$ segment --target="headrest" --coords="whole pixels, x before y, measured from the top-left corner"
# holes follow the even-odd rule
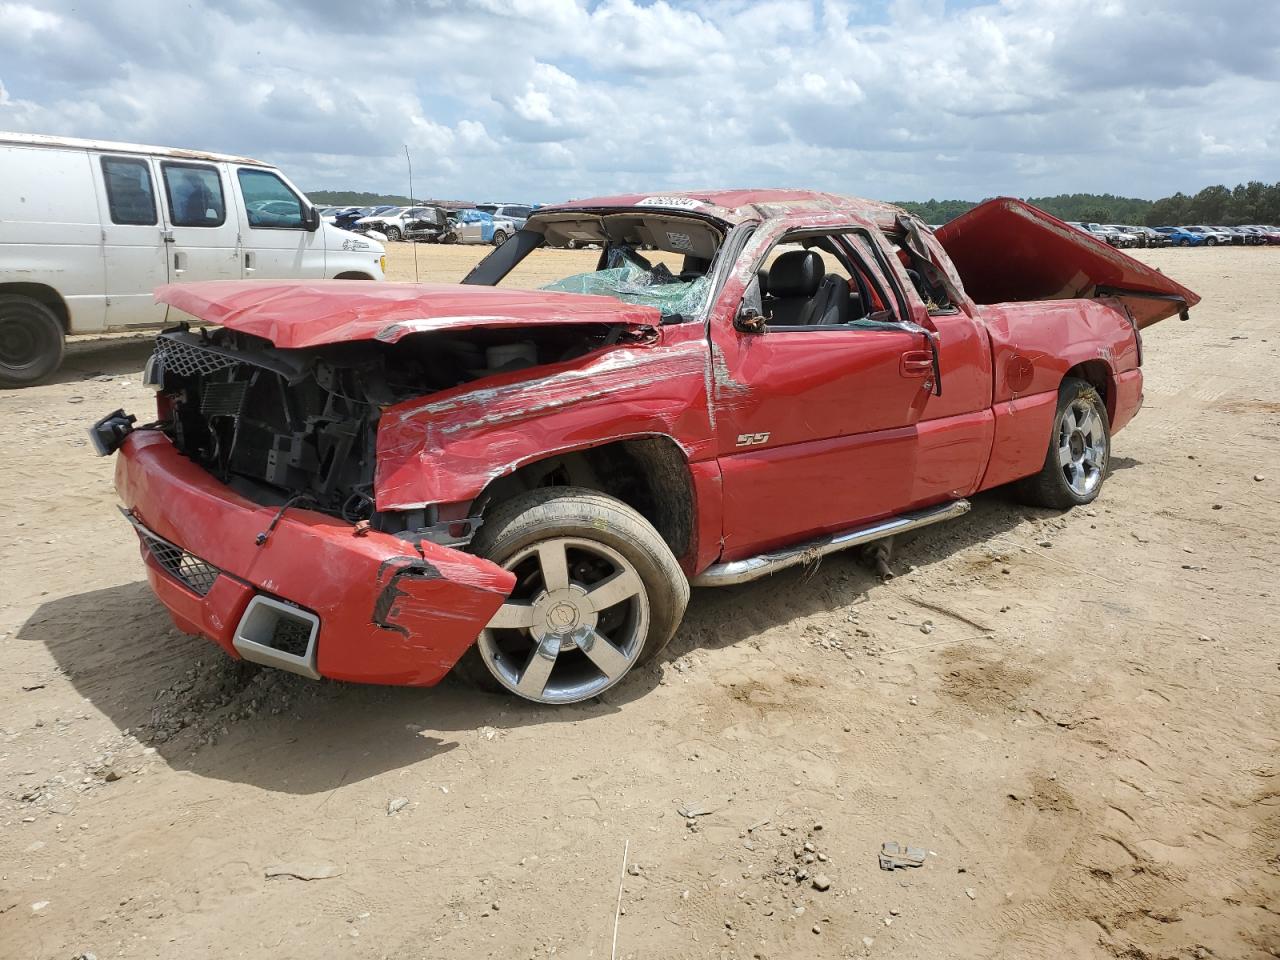
[[[768,292],[772,297],[813,297],[817,292],[825,273],[825,265],[820,255],[814,251],[798,250],[784,253],[776,259],[770,268],[768,278]]]

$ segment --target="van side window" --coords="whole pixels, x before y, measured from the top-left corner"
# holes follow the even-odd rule
[[[301,229],[303,225],[302,204],[297,195],[275,174],[268,171],[241,168],[237,173],[249,225],[255,228],[270,228]]]
[[[147,162],[139,159],[102,156],[101,163],[111,219],[114,224],[125,225],[156,225],[157,217],[152,179]]]
[[[225,222],[225,201],[220,177],[215,167],[184,163],[162,162],[162,169],[171,222],[174,226],[195,227],[217,227]]]

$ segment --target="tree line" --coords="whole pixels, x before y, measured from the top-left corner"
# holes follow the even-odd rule
[[[313,203],[323,206],[375,206],[388,205],[405,206],[412,205],[413,201],[404,196],[340,190],[317,190],[307,192],[307,196]]]
[[[1063,220],[1155,226],[1191,224],[1227,225],[1254,224],[1280,224],[1280,182],[1270,184],[1259,181],[1251,181],[1231,188],[1221,185],[1207,187],[1193,195],[1178,193],[1155,201],[1104,194],[1063,194],[1055,196],[1026,198],[1027,202]],[[931,200],[924,202],[904,201],[896,204],[932,224],[945,223],[975,206],[977,201]]]

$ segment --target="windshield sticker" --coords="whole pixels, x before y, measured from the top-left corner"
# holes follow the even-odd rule
[[[676,232],[667,232],[666,235],[670,247],[674,250],[687,250],[691,251],[695,248],[689,234]]]
[[[703,202],[693,198],[674,196],[653,196],[641,200],[636,203],[636,207],[665,207],[683,209],[696,209],[705,206]]]

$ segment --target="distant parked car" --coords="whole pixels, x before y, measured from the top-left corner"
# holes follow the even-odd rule
[[[1116,229],[1094,222],[1067,222],[1072,226],[1100,239],[1115,247],[1136,245],[1137,238]]]
[[[403,238],[416,241],[439,242],[442,236],[450,227],[449,215],[442,208],[434,206],[413,208],[422,212],[410,217],[406,217],[403,232]]]
[[[1129,247],[1144,247],[1151,246],[1150,237],[1147,232],[1148,228],[1129,225],[1113,224],[1105,224],[1104,227],[1121,235],[1120,246]]]
[[[476,209],[490,214],[498,218],[503,218],[511,220],[516,224],[518,229],[523,228],[526,220],[536,206],[529,204],[505,203],[498,204],[492,203],[476,204]]]
[[[341,229],[345,229],[350,230],[357,220],[372,214],[375,208],[371,207],[349,207],[335,214],[334,224]]]
[[[1168,237],[1160,233],[1151,227],[1143,226],[1134,226],[1126,228],[1131,232],[1138,234],[1140,238],[1140,246],[1153,247],[1161,247],[1171,245]]]
[[[388,240],[397,241],[403,238],[409,222],[419,220],[433,208],[421,206],[411,207],[390,207],[356,221],[354,229],[361,231],[374,230],[385,235]]]
[[[1222,244],[1230,244],[1232,240],[1232,235],[1217,227],[1198,225],[1193,225],[1182,228],[1187,231],[1202,235],[1206,246],[1214,246]]]
[[[1265,225],[1249,225],[1247,228],[1253,230],[1260,239],[1262,243],[1273,245],[1280,244],[1280,227]]]
[[[1252,228],[1245,226],[1233,226],[1219,229],[1224,229],[1232,234],[1232,243],[1243,245],[1259,245],[1264,242],[1263,238]]]
[[[490,243],[496,246],[500,246],[516,233],[518,228],[515,222],[506,218],[500,218],[479,209],[465,209],[455,212],[450,219],[451,227],[441,238],[441,242],[474,243]]]
[[[1170,244],[1176,246],[1200,246],[1205,244],[1206,238],[1203,234],[1192,232],[1182,227],[1172,226],[1160,226],[1152,229],[1168,238]]]

